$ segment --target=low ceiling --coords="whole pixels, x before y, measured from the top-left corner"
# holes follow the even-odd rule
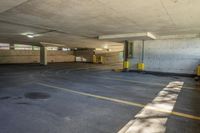
[[[0,0],[0,42],[23,43],[27,43],[38,44],[38,42],[43,42],[61,44],[65,45],[67,47],[102,47],[106,45],[119,45],[119,43],[101,41],[96,38],[99,36],[104,35],[123,34],[132,33],[151,32],[161,36],[165,35],[182,34],[195,34],[200,32],[200,21],[199,17],[200,11],[199,4],[200,6],[200,0],[126,0],[55,0]],[[22,34],[29,33],[39,34],[39,36],[32,38],[28,38]]]

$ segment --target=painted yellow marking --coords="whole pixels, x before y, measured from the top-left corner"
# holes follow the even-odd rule
[[[75,91],[70,89],[54,86],[42,83],[36,83],[43,86],[52,88],[57,89],[64,91],[73,93],[85,96],[87,96],[103,100],[105,100],[109,101],[123,104],[131,106],[138,107],[142,108],[146,106],[146,105],[134,102],[127,101],[113,98],[97,95],[89,93],[82,92],[78,91]],[[188,114],[177,112],[172,112],[156,108],[157,107],[148,107],[148,109],[161,112],[170,114],[181,117],[197,120],[200,120],[200,117],[198,116],[196,116]]]
[[[133,120],[124,126],[118,133],[161,133],[165,133],[166,129],[166,127],[165,125],[168,119],[168,116],[171,114],[175,104],[178,97],[178,93],[180,93],[184,82],[176,81],[172,81],[174,82],[170,82],[162,91],[161,90],[151,103],[148,103],[133,119]],[[161,116],[163,117],[158,117]]]
[[[192,115],[179,112],[171,112],[172,115],[173,113],[173,115],[187,118],[196,120],[200,120],[200,117],[198,116],[196,116]]]
[[[53,88],[69,92],[82,95],[92,97],[99,99],[110,101],[124,104],[132,106],[143,107],[145,106],[142,104],[132,102],[116,99],[107,97],[93,94],[83,92],[71,90],[71,89],[64,88],[50,85],[42,83],[37,83],[40,85]]]

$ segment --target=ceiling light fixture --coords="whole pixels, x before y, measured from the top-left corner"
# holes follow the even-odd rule
[[[28,34],[27,37],[30,38],[34,38],[34,35]]]
[[[123,42],[125,40],[131,40],[129,41],[136,40],[154,40],[156,39],[156,35],[152,34],[154,33],[148,32],[145,32],[141,33],[134,33],[122,34],[106,35],[102,35],[97,38],[100,40],[110,40],[116,42]]]

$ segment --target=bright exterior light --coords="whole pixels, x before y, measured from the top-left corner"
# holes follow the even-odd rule
[[[95,50],[100,51],[104,50],[101,48],[96,48]]]
[[[104,49],[108,49],[108,45],[106,45],[105,44]]]

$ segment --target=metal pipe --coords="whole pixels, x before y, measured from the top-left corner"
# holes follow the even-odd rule
[[[142,63],[144,63],[144,51],[145,53],[144,46],[144,39],[142,42]]]
[[[126,39],[124,46],[124,61],[128,61],[128,45],[129,43]]]

